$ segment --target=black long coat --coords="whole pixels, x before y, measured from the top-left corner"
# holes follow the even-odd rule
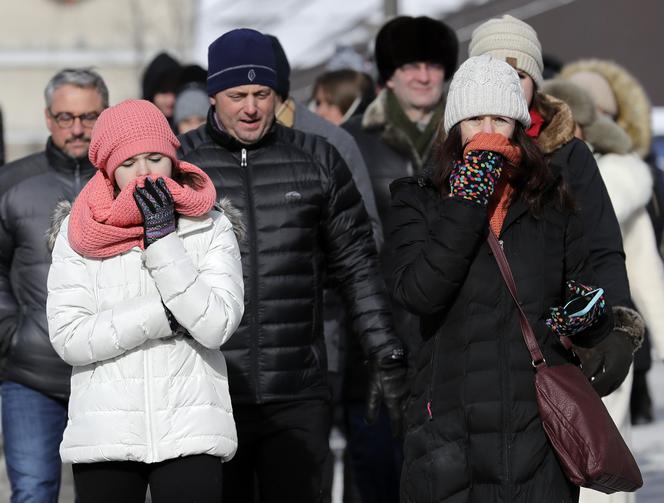
[[[408,178],[392,183],[394,228],[390,241],[394,259],[394,297],[410,311],[420,316],[422,342],[408,408],[401,490],[403,503],[478,502],[574,502],[579,491],[566,480],[538,419],[532,363],[520,331],[517,311],[486,241],[488,231],[487,210],[478,204],[454,198],[441,198],[428,180]],[[518,294],[549,365],[567,362],[571,358],[543,322],[549,307],[562,304],[565,280],[572,279],[594,285],[580,221],[576,215],[546,207],[536,219],[519,199],[510,208],[500,237],[515,277]],[[583,335],[590,346],[607,334],[611,325],[609,317]]]

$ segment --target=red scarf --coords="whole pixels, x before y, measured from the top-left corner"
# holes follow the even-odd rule
[[[544,124],[544,119],[542,115],[533,107],[529,111],[531,119],[531,126],[526,130],[526,134],[530,137],[535,139],[538,138],[542,128]]]
[[[136,185],[143,186],[146,177],[139,177],[128,184],[114,198],[114,187],[107,177],[100,170],[86,185],[74,202],[70,217],[68,232],[69,243],[76,252],[85,257],[101,259],[121,254],[137,246],[144,250],[144,235],[143,218],[136,204],[133,195]],[[210,211],[214,204],[217,192],[209,176],[194,165],[180,161],[177,168],[186,173],[197,173],[204,181],[204,186],[199,189],[181,185],[169,178],[164,179],[174,201],[176,214],[191,216],[201,216]]]

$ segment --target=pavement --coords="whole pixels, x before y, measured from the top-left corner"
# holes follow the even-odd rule
[[[654,403],[656,421],[649,425],[634,427],[632,431],[632,449],[641,469],[644,480],[644,486],[636,494],[637,503],[664,503],[664,364],[656,362],[648,375],[651,393]],[[62,484],[59,503],[74,503],[73,482],[70,466],[63,466]],[[10,502],[9,484],[4,467],[4,457],[2,451],[2,438],[0,434],[0,503]],[[341,488],[343,483],[341,479],[343,471],[340,466],[336,466],[335,475],[333,503],[340,503]],[[333,437],[333,450],[338,450],[343,440]]]

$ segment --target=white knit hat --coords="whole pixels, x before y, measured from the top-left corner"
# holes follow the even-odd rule
[[[490,19],[476,28],[473,32],[469,47],[469,57],[478,56],[484,54],[490,54],[498,59],[505,60],[517,69],[526,73],[532,78],[538,88],[541,86],[543,79],[542,74],[543,70],[542,49],[535,30],[528,24],[518,19],[505,14],[501,19]]]
[[[527,102],[521,86],[519,77],[515,69],[508,64],[487,54],[470,58],[463,63],[456,72],[450,85],[445,109],[444,126],[446,134],[456,124],[467,118],[485,115],[497,115],[512,118],[519,122],[527,129],[531,123]]]

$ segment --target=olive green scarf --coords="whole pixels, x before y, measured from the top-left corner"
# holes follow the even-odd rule
[[[432,144],[435,134],[444,115],[445,104],[443,99],[434,109],[433,113],[425,127],[422,129],[415,123],[410,120],[403,110],[392,90],[387,90],[387,118],[389,123],[404,133],[420,160],[425,160]]]

